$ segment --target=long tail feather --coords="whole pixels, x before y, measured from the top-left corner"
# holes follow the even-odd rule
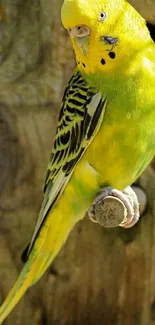
[[[96,195],[97,181],[97,176],[92,167],[90,168],[88,164],[78,164],[77,171],[77,176],[75,173],[67,186],[65,191],[54,208],[48,211],[48,215],[35,241],[31,252],[13,288],[0,308],[0,325],[15,306],[30,286],[37,282],[58,253],[65,242],[71,230],[78,221],[83,218],[85,213]]]
[[[12,310],[16,305],[20,299],[24,294],[30,285],[31,285],[32,278],[31,274],[29,277],[29,265],[27,264],[26,263],[20,274],[17,280],[9,294],[6,299],[2,305],[0,309],[0,324],[2,323],[7,316]]]
[[[67,238],[69,233],[71,229],[77,221],[77,218],[74,219],[70,218],[63,218],[61,214],[56,213],[51,213],[48,217],[48,224],[46,224],[43,230],[45,234],[41,234],[38,238],[30,256],[28,260],[25,264],[15,284],[4,302],[0,308],[0,325],[12,310],[30,286],[32,286],[40,278],[57,254]]]

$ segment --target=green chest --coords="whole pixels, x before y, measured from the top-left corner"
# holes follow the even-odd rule
[[[101,128],[86,153],[86,157],[89,162],[99,173],[102,184],[110,184],[110,185],[121,189],[133,182],[145,168],[152,158],[155,152],[155,114],[152,106],[152,101],[146,103],[145,110],[143,105],[144,103],[138,93],[131,96],[131,93],[126,92],[126,97],[123,98],[123,94],[114,98],[114,92],[110,99],[109,97],[108,103]]]

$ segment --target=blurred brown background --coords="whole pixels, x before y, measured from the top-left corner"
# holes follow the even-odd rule
[[[66,32],[61,25],[60,16],[61,0],[0,0],[0,305],[6,296],[17,277],[22,267],[20,256],[31,236],[42,198],[42,190],[46,169],[56,127],[56,123],[63,91],[72,72],[75,64],[70,42]],[[5,322],[8,325],[98,325],[155,325],[155,174],[152,164],[142,176],[140,181],[148,193],[149,207],[148,212],[133,229],[128,230],[118,229],[104,229],[86,219],[79,223],[71,234],[67,243],[51,267],[37,284],[31,288]],[[151,24],[155,23],[155,0],[131,0],[134,5]]]

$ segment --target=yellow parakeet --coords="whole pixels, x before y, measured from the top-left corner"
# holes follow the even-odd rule
[[[62,23],[69,33],[76,56],[77,66],[65,91],[62,103],[55,140],[46,177],[43,203],[32,239],[25,253],[25,264],[17,281],[0,309],[0,324],[3,321],[29,287],[33,285],[42,275],[55,257],[64,243],[70,231],[79,220],[83,218],[85,213],[99,192],[101,187],[107,185],[122,190],[133,182],[141,173],[150,161],[155,153],[155,47],[143,18],[124,0],[65,0],[62,7]]]

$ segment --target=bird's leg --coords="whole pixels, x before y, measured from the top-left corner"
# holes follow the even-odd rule
[[[105,227],[113,227],[120,226],[125,228],[129,228],[133,226],[138,222],[140,215],[139,208],[139,204],[137,196],[134,190],[129,186],[122,191],[117,190],[110,187],[106,187],[95,200],[89,210],[88,213],[89,218],[94,222],[98,223]]]

